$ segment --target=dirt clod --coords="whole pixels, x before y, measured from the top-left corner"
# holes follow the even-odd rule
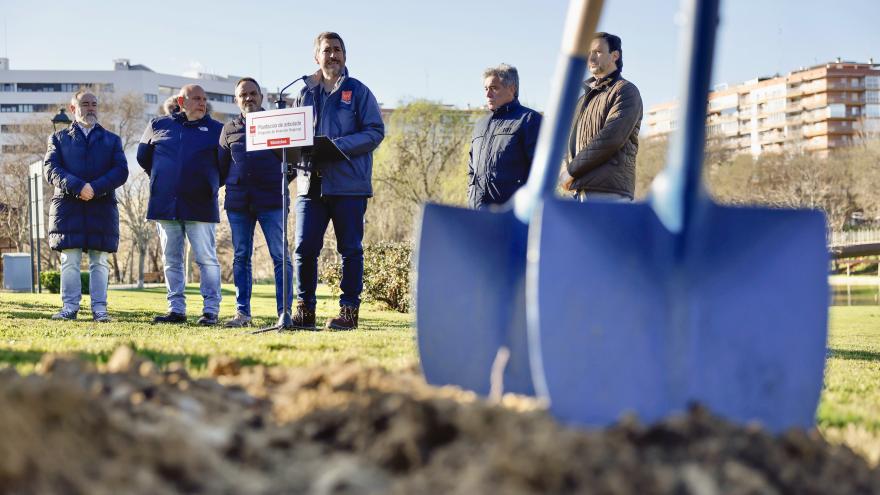
[[[0,370],[0,493],[32,494],[193,493],[230,494],[310,493],[317,494],[505,493],[724,494],[775,494],[880,493],[880,473],[846,447],[829,444],[815,431],[791,431],[773,437],[755,425],[738,426],[722,421],[699,407],[649,426],[630,416],[603,430],[580,430],[560,426],[534,400],[510,396],[492,404],[455,389],[428,387],[414,371],[393,373],[351,361],[308,369],[245,368],[230,358],[213,358],[207,366],[211,379],[193,378],[178,364],[161,370],[126,346],[115,351],[103,371],[69,356],[47,356],[39,363],[37,375],[21,376],[11,370]]]

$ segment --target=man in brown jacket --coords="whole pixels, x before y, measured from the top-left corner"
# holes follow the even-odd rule
[[[595,35],[591,43],[589,59],[589,69],[593,77],[584,82],[585,93],[578,101],[575,119],[570,134],[569,147],[564,168],[562,172],[563,185],[581,201],[603,200],[618,201],[630,201],[634,198],[636,157],[638,149],[638,138],[643,108],[640,94],[636,86],[621,76],[623,66],[621,40],[618,36],[601,32]]]

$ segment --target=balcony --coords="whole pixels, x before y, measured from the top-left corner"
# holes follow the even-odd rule
[[[777,143],[783,143],[785,140],[785,134],[780,132],[773,133],[762,133],[760,136],[760,143],[763,145]]]
[[[803,135],[808,138],[812,137],[821,136],[826,136],[829,132],[829,127],[828,122],[819,122],[819,123],[803,126]]]

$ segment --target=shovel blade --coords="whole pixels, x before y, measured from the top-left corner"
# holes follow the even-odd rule
[[[828,254],[826,249],[824,215],[817,211],[722,207],[706,201],[697,211],[692,228],[682,235],[670,235],[647,204],[546,202],[531,241],[539,243],[540,258],[530,265],[530,297],[537,299],[529,337],[534,346],[532,367],[544,371],[535,376],[539,394],[550,399],[552,412],[563,421],[595,426],[610,424],[626,412],[635,412],[643,421],[656,421],[697,401],[723,417],[739,422],[758,421],[773,431],[812,426],[823,382],[829,294],[827,283]]]
[[[506,367],[499,367],[503,372],[502,392],[534,395],[528,356],[524,288],[525,256],[528,228],[509,211],[495,212],[428,204],[424,207],[417,251],[416,310],[417,336],[421,365],[427,381],[434,385],[455,385],[487,396],[490,391],[490,375],[499,350],[503,345],[510,353]]]

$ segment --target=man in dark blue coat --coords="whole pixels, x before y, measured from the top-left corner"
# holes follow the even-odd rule
[[[218,157],[218,141],[223,125],[207,115],[207,100],[205,91],[197,84],[183,86],[178,97],[180,112],[150,120],[137,150],[137,159],[140,165],[150,176],[150,196],[146,218],[156,220],[163,253],[164,271],[168,293],[168,313],[154,317],[154,323],[186,323],[186,311],[184,267],[184,241],[188,239],[200,271],[200,289],[204,302],[202,314],[197,323],[201,325],[217,325],[221,298],[220,287],[220,268],[216,253],[215,227],[219,223],[218,190],[222,183]]]
[[[233,267],[233,276],[236,288],[236,315],[225,323],[226,327],[248,327],[251,321],[252,265],[255,227],[258,221],[263,232],[274,267],[277,313],[281,314],[284,307],[282,282],[284,278],[283,260],[286,260],[287,308],[292,307],[292,264],[288,253],[284,253],[283,223],[285,218],[282,189],[281,156],[276,150],[246,151],[245,115],[251,112],[262,111],[261,105],[263,97],[258,83],[252,78],[243,78],[236,83],[235,100],[241,111],[240,116],[224,125],[220,138],[220,163],[221,173],[226,176],[225,208],[231,229],[234,250]]]
[[[492,113],[481,118],[475,125],[469,157],[469,180],[468,193],[469,203],[472,208],[484,208],[490,205],[505,203],[527,180],[534,155],[541,121],[541,114],[520,104],[518,100],[519,80],[516,68],[506,64],[484,70],[483,77],[487,107]]]
[[[73,96],[69,107],[76,120],[69,128],[56,132],[50,136],[44,164],[44,172],[49,183],[55,187],[50,206],[49,244],[52,249],[61,252],[61,294],[63,306],[51,319],[76,320],[81,298],[80,266],[83,250],[89,254],[89,287],[93,320],[100,322],[111,322],[107,309],[107,293],[109,274],[108,253],[117,251],[119,240],[119,217],[114,190],[126,182],[128,175],[127,163],[119,136],[104,129],[98,123],[98,102],[96,96],[87,90],[80,90]]]
[[[297,101],[297,106],[313,106],[315,134],[329,137],[346,156],[342,160],[318,162],[304,155],[303,164],[312,167],[312,173],[299,173],[297,177],[295,266],[297,273],[297,308],[292,318],[295,328],[315,329],[315,314],[318,258],[327,226],[332,220],[342,264],[340,315],[327,321],[328,329],[349,330],[357,327],[361,292],[363,287],[363,251],[364,219],[368,198],[372,196],[372,153],[384,139],[384,125],[376,98],[364,84],[348,75],[344,42],[337,33],[325,32],[318,35],[315,41],[315,60],[320,69],[309,78]]]

